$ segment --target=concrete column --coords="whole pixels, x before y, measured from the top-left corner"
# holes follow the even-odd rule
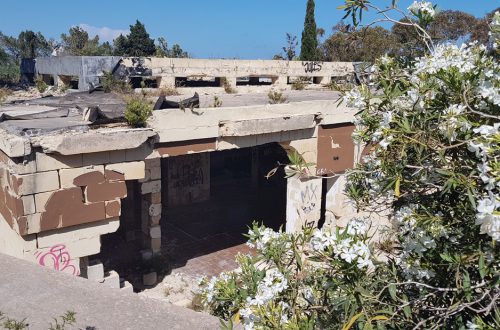
[[[157,84],[159,88],[175,88],[175,76],[163,76],[155,78],[157,79]]]
[[[145,178],[141,181],[141,192],[142,196],[141,205],[141,218],[142,230],[144,234],[144,247],[152,250],[153,254],[159,253],[161,249],[161,230],[160,223],[162,210],[161,185],[161,159],[158,158],[145,160]]]
[[[58,75],[52,75],[54,83],[54,87],[55,85],[56,87],[61,85],[62,83],[62,82],[59,77]]]
[[[288,77],[286,76],[281,76],[277,77],[273,77],[272,79],[273,85],[277,86],[278,87],[287,87],[288,83]]]
[[[220,87],[224,87],[224,80],[226,81],[229,86],[233,89],[236,89],[236,77],[225,77],[225,79],[220,79]]]
[[[296,175],[287,179],[286,231],[288,233],[292,233],[297,232],[306,227],[317,227],[321,215],[322,178],[301,178]]]

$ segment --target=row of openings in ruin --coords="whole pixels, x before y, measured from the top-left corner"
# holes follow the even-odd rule
[[[286,211],[286,181],[282,166],[274,176],[266,179],[266,174],[279,163],[284,164],[289,162],[285,151],[277,142],[255,147],[163,158],[161,163],[162,173],[162,219],[160,224],[162,231],[162,263],[166,274],[173,270],[196,276],[216,274],[235,268],[234,257],[236,252],[248,252],[246,233],[254,220],[276,230],[285,227]],[[151,267],[143,264],[139,251],[144,247],[142,239],[148,239],[142,234],[141,221],[141,211],[142,206],[140,187],[137,181],[127,182],[128,196],[122,200],[122,211],[120,219],[120,227],[117,232],[103,236],[100,254],[93,258],[99,258],[107,269],[114,269],[137,288],[140,284],[143,267]]]
[[[175,77],[175,85],[177,88],[208,87],[224,87],[226,84],[226,78],[222,77]],[[270,77],[265,76],[261,77],[240,77],[236,78],[236,86],[269,86],[274,84],[278,78],[269,76]],[[155,79],[154,77],[140,77],[130,77],[129,82],[133,88],[159,88],[159,79]],[[326,84],[332,81],[324,81],[322,77],[287,77],[286,84],[290,85],[299,80],[307,84]]]

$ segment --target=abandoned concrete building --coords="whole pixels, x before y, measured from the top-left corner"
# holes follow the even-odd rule
[[[290,232],[304,227],[339,223],[348,211],[342,193],[344,178],[325,178],[323,174],[342,173],[359,159],[362,149],[352,141],[354,111],[337,103],[338,93],[325,89],[287,92],[288,103],[269,105],[266,93],[251,92],[253,87],[289,89],[290,80],[296,77],[309,77],[318,88],[337,78],[353,75],[353,65],[349,63],[217,60],[96,57],[53,57],[36,59],[36,73],[52,84],[78,78],[77,89],[63,97],[50,97],[8,104],[0,108],[0,252],[73,274],[103,281],[113,287],[132,288],[129,282],[119,280],[125,270],[120,268],[120,258],[147,259],[161,252],[168,255],[173,268],[189,264],[191,259],[236,246],[243,246],[247,229],[254,219],[278,230],[280,226]],[[131,128],[124,123],[94,124],[82,119],[82,109],[97,105],[103,113],[123,115],[124,102],[110,94],[85,92],[91,83],[96,84],[103,71],[112,71],[132,79],[148,80],[156,87],[176,86],[180,89],[217,88],[223,78],[239,93],[222,95],[223,107],[209,108],[211,95],[202,94],[200,109],[174,109],[154,111],[145,128]],[[265,175],[278,164],[287,164],[287,151],[296,150],[307,161],[315,164],[310,176],[285,178],[282,167],[272,178]],[[206,264],[212,263],[211,272],[222,271],[227,264],[214,264],[214,260],[209,259],[192,267],[190,271],[204,273]],[[101,264],[105,258],[112,260],[110,264]],[[156,281],[145,276],[144,281],[150,283]]]

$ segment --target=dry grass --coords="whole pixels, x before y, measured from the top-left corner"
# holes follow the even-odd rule
[[[4,103],[6,101],[7,97],[13,93],[10,89],[6,87],[2,87],[1,89],[0,87],[0,104]]]

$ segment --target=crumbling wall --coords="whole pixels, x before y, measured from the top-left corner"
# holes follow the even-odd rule
[[[0,241],[0,252],[19,257],[62,271],[79,274],[79,262],[80,258],[100,252],[100,236],[117,230],[120,223],[121,199],[127,196],[126,180],[134,180],[145,179],[146,172],[144,148],[127,150],[63,156],[36,151],[22,159],[13,159],[0,152],[0,213],[3,230]]]

